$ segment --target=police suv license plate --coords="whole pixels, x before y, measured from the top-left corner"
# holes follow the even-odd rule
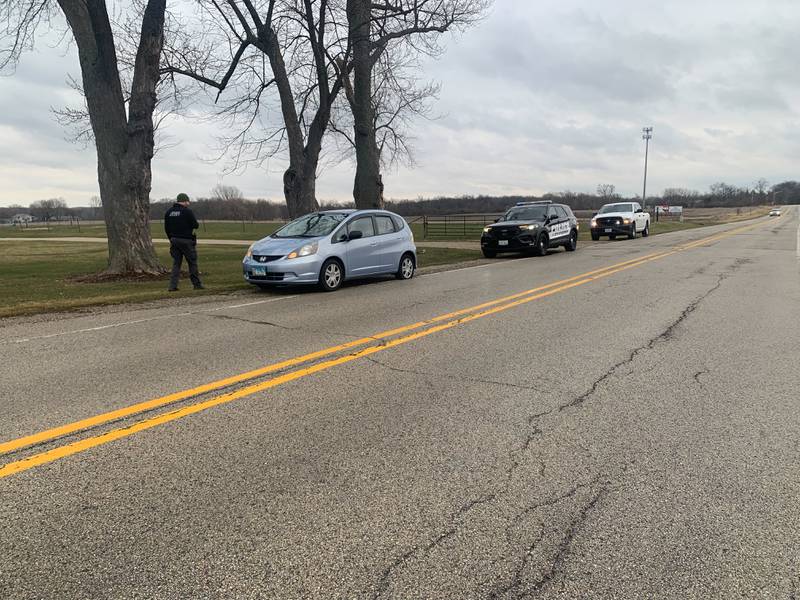
[[[266,267],[255,266],[253,267],[252,268],[252,275],[255,276],[265,276],[266,274]]]
[[[498,245],[503,246],[508,246],[509,243],[508,240],[499,240],[498,243]]]
[[[607,228],[603,231],[606,233],[610,233],[612,232],[612,228]]]

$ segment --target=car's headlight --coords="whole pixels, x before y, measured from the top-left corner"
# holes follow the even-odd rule
[[[520,228],[523,229],[529,230],[533,230],[539,227],[539,225],[537,224],[528,224],[526,225],[521,225]]]
[[[256,244],[251,244],[248,249],[245,255],[245,259],[252,258],[253,253],[253,249],[255,245]]]
[[[597,222],[596,219],[592,219],[591,222],[590,226],[592,227],[596,227],[597,226]]]
[[[483,232],[486,233],[488,233],[490,231],[490,227],[488,226],[487,226],[483,228]]]
[[[318,247],[318,242],[313,243],[304,245],[288,254],[286,258],[291,259],[312,255],[317,253]]]
[[[623,220],[623,224],[630,224],[630,219],[624,218]]]

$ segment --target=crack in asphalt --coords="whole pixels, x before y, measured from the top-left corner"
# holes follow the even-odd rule
[[[217,319],[238,321],[253,324],[269,326],[285,330],[295,331],[303,328],[297,327],[291,327],[268,321],[260,320],[255,320],[227,315],[221,314],[207,314],[203,315],[206,316]]]
[[[440,377],[450,379],[455,379],[461,381],[465,381],[503,386],[526,390],[542,391],[542,387],[524,385],[511,383],[503,381],[484,379],[445,373],[440,373],[411,369],[405,369],[393,366],[378,360],[373,357],[367,356],[366,360],[391,371],[400,373],[431,377]],[[547,381],[543,377],[543,381]]]
[[[378,588],[372,596],[373,600],[381,598],[388,589],[395,572],[400,569],[411,559],[420,554],[426,555],[436,547],[457,533],[458,529],[457,525],[461,518],[477,506],[491,501],[496,498],[496,494],[486,494],[473,499],[464,504],[454,512],[450,519],[451,525],[423,546],[413,546],[404,553],[396,558],[383,572],[378,583]]]

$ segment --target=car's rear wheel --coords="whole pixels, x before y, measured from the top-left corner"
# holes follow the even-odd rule
[[[537,240],[534,250],[534,254],[537,256],[544,256],[547,252],[549,245],[549,241],[547,235],[541,234]]]
[[[636,233],[635,224],[631,224],[630,231],[629,229],[628,235],[628,239],[635,239],[636,235]]]
[[[572,231],[569,240],[567,244],[565,244],[565,249],[568,251],[575,251],[577,247],[578,235],[576,231]]]
[[[342,285],[344,277],[343,265],[337,259],[327,259],[323,264],[321,269],[319,279],[319,286],[323,291],[330,292],[337,290]]]
[[[413,255],[410,253],[406,253],[401,258],[398,269],[396,273],[396,278],[400,280],[407,280],[413,277],[415,270],[415,263]]]
[[[644,229],[642,232],[642,237],[648,237],[649,235],[649,221],[647,221]]]
[[[489,258],[494,258],[497,256],[497,252],[493,250],[484,248],[482,250],[484,257]]]

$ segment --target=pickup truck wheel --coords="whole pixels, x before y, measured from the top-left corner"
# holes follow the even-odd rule
[[[628,239],[635,239],[636,235],[636,233],[635,224],[631,224],[631,227],[629,232],[628,233]]]
[[[647,221],[644,229],[642,232],[642,237],[648,237],[649,235],[649,221]]]
[[[578,235],[576,231],[572,231],[570,235],[569,241],[565,245],[566,251],[575,251],[577,247]]]
[[[593,241],[597,241],[600,239],[600,235],[595,233],[591,233],[591,238]]]

